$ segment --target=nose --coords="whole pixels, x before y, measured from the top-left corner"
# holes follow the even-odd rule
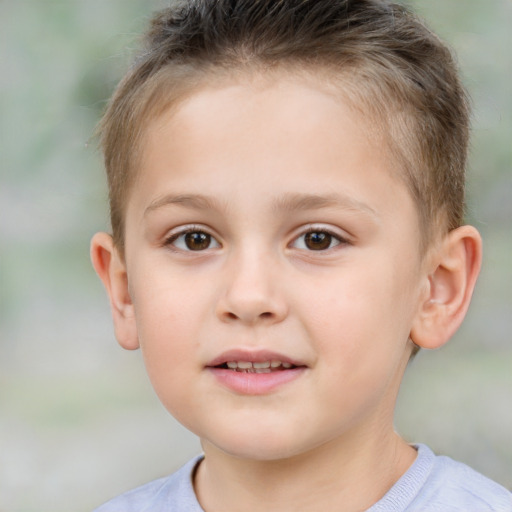
[[[217,316],[224,322],[238,322],[248,325],[254,325],[260,323],[271,324],[280,322],[288,315],[288,307],[284,292],[279,266],[271,257],[253,252],[247,255],[249,251],[234,258],[226,264],[224,284],[217,306]]]

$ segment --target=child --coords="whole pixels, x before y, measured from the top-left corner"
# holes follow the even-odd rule
[[[462,464],[436,455],[425,445],[409,445],[393,431],[393,410],[407,361],[420,348],[435,349],[448,341],[464,318],[480,267],[482,242],[475,228],[463,225],[464,175],[468,138],[468,106],[448,49],[404,7],[382,0],[190,0],[176,3],[156,17],[147,36],[147,48],[119,86],[102,121],[101,134],[109,183],[113,234],[98,233],[92,240],[92,261],[109,294],[117,339],[125,349],[141,348],[152,384],[168,411],[200,437],[204,453],[171,476],[149,483],[100,507],[97,512],[178,511],[512,511],[512,493]]]

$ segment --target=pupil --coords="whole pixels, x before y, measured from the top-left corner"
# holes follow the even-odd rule
[[[188,249],[193,250],[202,250],[208,248],[211,242],[211,238],[208,234],[200,232],[194,232],[185,234],[185,242]]]
[[[305,244],[309,249],[314,250],[322,250],[327,248],[330,246],[332,238],[330,234],[327,233],[317,232],[306,233],[305,240]]]

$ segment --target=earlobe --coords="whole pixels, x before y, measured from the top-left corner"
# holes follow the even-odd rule
[[[93,266],[104,285],[109,297],[113,319],[116,338],[122,347],[129,350],[133,350],[139,347],[133,304],[129,292],[126,265],[114,244],[111,236],[106,233],[96,233],[91,241],[91,258]]]
[[[419,309],[415,318],[411,332],[411,338],[415,344],[423,348],[432,349],[438,348],[445,344],[453,335],[461,324],[467,311],[480,269],[482,254],[482,245],[481,238],[476,228],[469,226],[462,226],[448,233],[443,241],[433,252],[431,260],[431,272],[428,273],[424,296],[420,300]]]

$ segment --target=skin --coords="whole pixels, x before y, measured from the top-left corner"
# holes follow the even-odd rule
[[[170,413],[201,438],[205,456],[196,475],[195,490],[206,512],[221,510],[364,510],[380,499],[413,462],[417,453],[393,431],[393,411],[399,386],[411,351],[411,338],[428,349],[444,344],[463,319],[480,264],[480,240],[475,229],[467,226],[439,238],[426,255],[420,253],[418,211],[379,139],[368,137],[367,120],[320,82],[283,76],[267,80],[261,77],[220,83],[202,88],[150,125],[146,135],[143,163],[126,208],[125,255],[119,255],[108,234],[96,234],[92,244],[92,260],[110,295],[117,338],[126,349],[141,347],[147,370],[158,396]],[[304,366],[296,378],[260,395],[236,392],[219,381],[207,365],[228,350],[277,352]],[[200,250],[190,250],[185,233],[188,229],[207,240]],[[319,250],[306,235],[311,230],[329,241]]]

